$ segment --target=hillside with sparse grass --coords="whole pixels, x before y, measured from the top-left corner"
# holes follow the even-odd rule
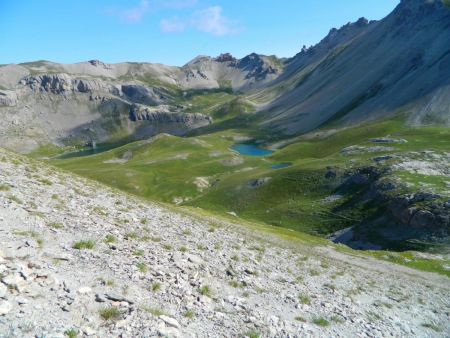
[[[205,336],[263,337],[309,335],[314,336],[417,336],[438,337],[448,335],[449,277],[417,270],[444,269],[449,263],[443,255],[401,254],[379,252],[381,260],[314,237],[242,220],[213,216],[194,208],[179,208],[151,202],[13,153],[0,149],[0,271],[0,331],[3,337],[31,337],[44,335],[73,337],[94,336],[100,337]]]
[[[357,230],[348,241],[367,243],[368,247],[398,250],[413,249],[428,250],[448,251],[450,226],[446,220],[439,221],[432,219],[420,226],[403,221],[397,214],[409,209],[422,212],[431,212],[447,217],[450,198],[450,169],[449,165],[450,133],[448,128],[436,127],[405,128],[401,118],[349,128],[320,130],[284,142],[283,146],[268,156],[256,157],[243,155],[232,149],[234,144],[249,137],[235,132],[218,132],[202,136],[182,138],[168,135],[164,135],[85,157],[56,158],[52,161],[55,165],[119,188],[128,192],[154,200],[198,207],[223,215],[233,214],[237,217],[325,237],[348,228]],[[427,199],[408,202],[396,208],[397,200],[412,195],[423,196]],[[387,230],[400,227],[399,234],[390,234]],[[377,223],[380,215],[388,212],[381,225]],[[280,143],[272,143],[273,148],[280,147]]]

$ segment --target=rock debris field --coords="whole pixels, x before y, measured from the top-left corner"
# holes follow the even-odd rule
[[[287,241],[273,237],[245,226],[179,212],[175,209],[145,201],[4,150],[0,152],[0,337],[319,337],[450,337],[450,283],[447,277],[417,271],[369,258],[337,252],[331,245]]]

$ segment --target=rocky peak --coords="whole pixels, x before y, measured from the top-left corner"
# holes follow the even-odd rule
[[[297,56],[310,55],[315,54],[321,51],[326,52],[334,48],[340,44],[351,39],[364,31],[376,21],[370,21],[363,17],[362,17],[355,22],[350,22],[346,24],[339,28],[333,28],[329,31],[328,35],[317,44],[308,48],[304,45],[301,51]]]
[[[110,67],[103,62],[99,60],[92,60],[88,61],[88,63],[95,67],[101,67],[106,69],[110,69]]]
[[[185,66],[190,66],[195,65],[197,64],[211,61],[213,59],[209,56],[201,55],[199,55],[187,63]]]
[[[268,58],[261,55],[255,53],[251,53],[243,58],[237,63],[237,67],[244,71],[248,72],[245,78],[254,78],[257,80],[261,80],[265,78],[270,74],[274,74],[278,73],[278,68],[269,61]]]
[[[229,53],[223,53],[214,59],[214,61],[219,62],[236,62],[234,61],[238,60]]]
[[[350,22],[344,25],[340,28],[339,29],[335,28],[332,28],[329,33],[321,42],[328,43],[332,43],[334,39],[338,39],[344,36],[353,35],[351,34],[358,33],[362,29],[364,29],[372,23],[374,21],[369,21],[369,20],[363,17],[362,17],[355,22]]]

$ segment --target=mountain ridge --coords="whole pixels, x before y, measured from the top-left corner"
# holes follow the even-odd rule
[[[450,37],[450,9],[439,0],[407,0],[402,2],[385,19],[371,22],[364,18],[331,30],[318,44],[304,49],[292,58],[284,59],[252,53],[238,60],[227,52],[216,57],[198,56],[181,67],[147,63],[130,63],[107,64],[96,59],[75,64],[58,64],[44,61],[0,66],[0,113],[5,117],[0,125],[5,144],[28,151],[45,144],[86,143],[87,133],[98,142],[110,142],[119,138],[132,139],[150,137],[160,131],[183,135],[194,129],[209,131],[215,122],[242,125],[233,115],[227,116],[226,106],[213,102],[208,106],[196,106],[186,99],[201,93],[221,92],[243,98],[252,113],[243,116],[250,126],[285,137],[302,134],[323,126],[334,125],[345,126],[404,114],[409,125],[420,125],[434,123],[450,126]],[[150,126],[128,119],[134,104],[161,107],[161,113],[167,110],[179,113],[205,114],[201,123]],[[17,125],[26,130],[31,120],[39,122],[27,135],[14,135]],[[71,120],[62,128],[51,122],[52,117],[56,121]],[[218,114],[222,117],[217,120],[212,117]]]

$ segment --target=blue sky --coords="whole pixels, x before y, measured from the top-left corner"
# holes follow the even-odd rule
[[[253,52],[286,57],[295,55],[304,45],[310,46],[321,40],[332,27],[339,27],[350,21],[354,21],[363,16],[369,19],[381,19],[394,9],[400,0],[189,0],[14,0],[0,0],[0,64],[40,60],[49,60],[57,62],[68,63],[97,59],[110,63],[129,61],[157,62],[172,65],[182,65],[198,55],[218,55],[223,52],[229,52],[239,58]]]

